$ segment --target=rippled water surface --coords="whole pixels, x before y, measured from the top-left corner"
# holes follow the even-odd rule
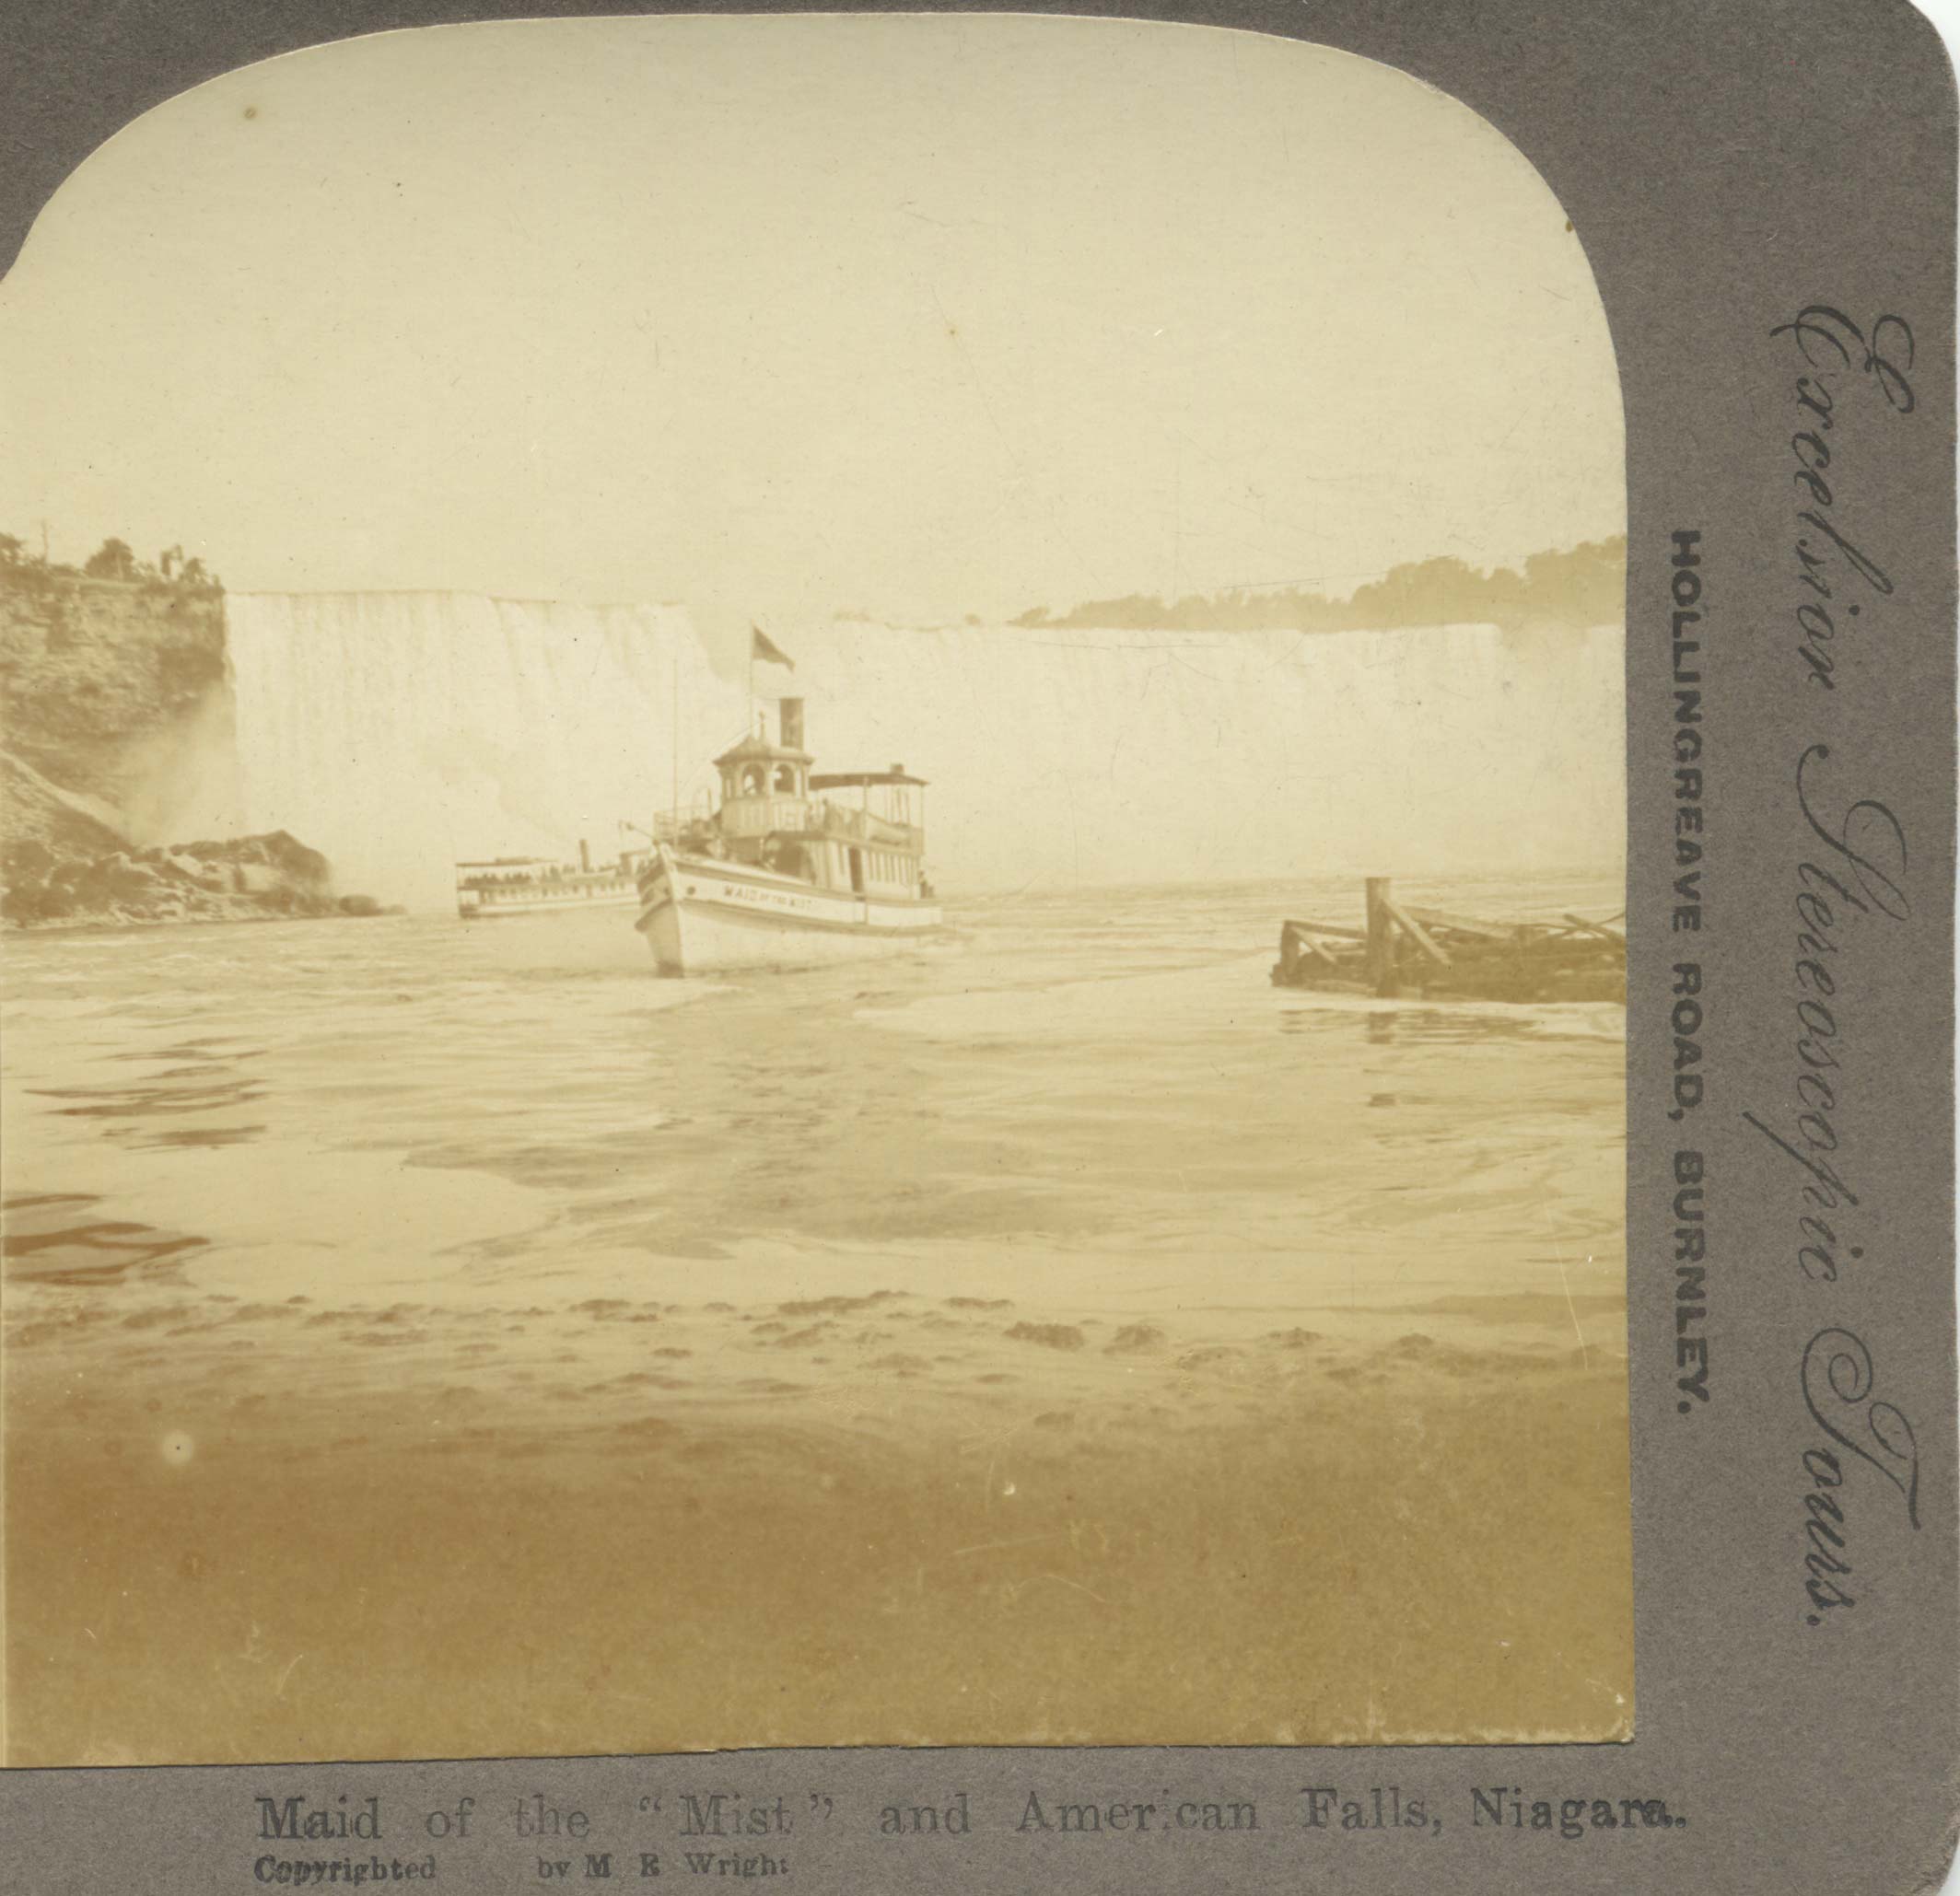
[[[1411,1006],[1275,991],[1266,974],[1282,915],[1345,916],[1359,891],[1345,883],[1048,892],[952,906],[955,944],[906,960],[687,983],[658,979],[624,911],[462,925],[435,917],[18,937],[6,946],[6,1166],[14,1278],[104,1282],[169,1267],[234,1294],[446,1292],[566,1274],[731,1295],[783,1284],[1068,1287],[1070,1297],[1129,1306],[1368,1301],[1466,1291],[1616,1289],[1622,1268],[1623,1013],[1611,1007]],[[1611,885],[1409,884],[1403,893],[1487,913],[1614,909]]]
[[[9,1760],[31,1763],[629,1752],[751,1744],[1363,1742],[1625,1738],[1632,1695],[1624,1303],[1621,1009],[1412,1006],[1275,990],[1266,977],[1283,915],[1337,920],[1360,905],[1350,884],[1050,892],[952,906],[953,945],[904,960],[702,983],[661,981],[624,912],[463,924],[435,917],[16,938],[6,946]],[[1406,885],[1458,911],[1510,913],[1518,890]],[[1612,890],[1544,887],[1534,907],[1610,913]]]

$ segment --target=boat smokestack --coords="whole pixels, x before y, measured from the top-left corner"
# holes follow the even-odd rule
[[[591,867],[590,854],[588,840],[581,838],[578,844],[581,871],[589,873]]]
[[[800,698],[785,698],[779,701],[779,731],[782,748],[799,750],[804,748],[804,701]]]

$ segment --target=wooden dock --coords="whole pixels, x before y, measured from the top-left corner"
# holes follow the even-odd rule
[[[1478,918],[1398,902],[1387,877],[1365,880],[1364,926],[1289,919],[1281,924],[1278,960],[1271,971],[1273,983],[1392,997],[1405,995],[1532,1003],[1553,1001],[1625,1002],[1626,963],[1625,913],[1596,920],[1575,915],[1520,921]]]

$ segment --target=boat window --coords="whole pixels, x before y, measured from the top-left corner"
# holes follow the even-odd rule
[[[743,793],[752,795],[761,794],[766,787],[765,772],[762,766],[752,764],[743,772],[741,782]]]
[[[862,850],[852,848],[847,851],[851,886],[854,892],[862,893],[865,887],[865,869]]]
[[[776,773],[776,786],[778,792],[794,794],[797,788],[797,783],[795,767],[788,763],[780,764]]]

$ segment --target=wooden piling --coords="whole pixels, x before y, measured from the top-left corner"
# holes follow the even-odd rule
[[[1366,934],[1365,960],[1366,978],[1378,995],[1392,995],[1396,991],[1395,948],[1389,897],[1390,878],[1371,877],[1364,882]]]
[[[1404,906],[1395,900],[1390,878],[1371,877],[1364,880],[1365,927],[1295,918],[1281,924],[1280,960],[1271,971],[1275,982],[1284,985],[1323,986],[1390,997],[1410,993],[1428,995],[1523,1001],[1552,999],[1625,1000],[1625,912],[1599,921],[1569,913],[1552,919],[1512,921],[1472,917],[1433,908]]]

